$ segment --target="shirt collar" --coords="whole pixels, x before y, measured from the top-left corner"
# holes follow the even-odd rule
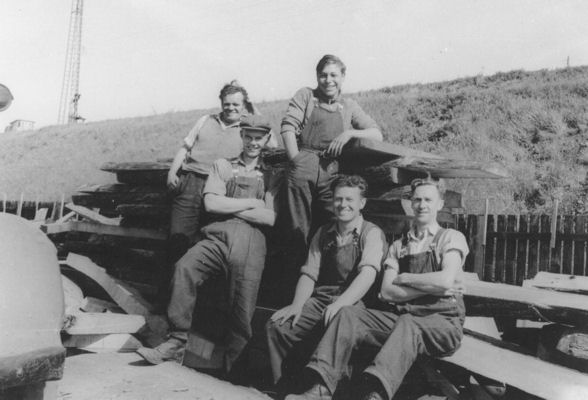
[[[217,113],[219,114],[214,114],[214,118],[216,119],[223,129],[239,127],[240,125],[240,121],[235,122],[229,125],[226,125],[222,119],[221,117],[222,113]]]
[[[233,164],[237,164],[245,168],[247,166],[243,158],[243,153],[240,154],[240,155],[229,160]],[[262,171],[266,169],[266,166],[261,156],[259,157],[258,157],[253,169]]]
[[[340,103],[342,96],[340,91],[337,96],[335,98],[331,99],[326,97],[322,91],[321,91],[318,87],[313,90],[313,96],[317,98],[320,102],[329,104]]]
[[[352,229],[348,232],[354,232],[358,234],[360,233],[364,220],[362,215],[359,215],[359,216],[353,223],[351,227]],[[327,232],[331,233],[332,232],[339,233],[337,230],[337,223],[335,220],[328,228]]]
[[[436,221],[428,226],[427,227],[426,231],[427,236],[435,236],[439,230],[440,226]],[[417,236],[416,232],[416,228],[414,223],[408,233],[409,240],[413,240],[417,241],[422,240]]]

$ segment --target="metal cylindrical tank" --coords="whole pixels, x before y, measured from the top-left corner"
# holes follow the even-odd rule
[[[11,214],[0,214],[0,358],[43,348],[61,346],[60,332],[63,323],[64,305],[62,284],[56,248],[43,232],[26,220]]]

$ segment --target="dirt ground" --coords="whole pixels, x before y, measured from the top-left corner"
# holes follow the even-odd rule
[[[108,400],[112,399],[137,400],[156,400],[163,399],[178,400],[182,399],[201,400],[231,400],[235,399],[252,400],[269,400],[270,398],[254,389],[234,385],[195,371],[176,363],[168,362],[156,366],[148,365],[136,353],[88,353],[66,357],[64,377],[59,382],[57,400],[80,400],[91,399]]]

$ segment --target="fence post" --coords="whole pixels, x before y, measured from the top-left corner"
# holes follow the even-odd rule
[[[477,228],[476,234],[474,238],[474,252],[475,256],[474,261],[474,271],[482,281],[484,277],[485,251],[485,240],[487,225],[487,215],[482,216],[478,214],[476,222]]]
[[[21,192],[20,199],[17,207],[17,211],[16,215],[20,217],[22,216],[22,211],[24,198],[24,194],[25,193]]]

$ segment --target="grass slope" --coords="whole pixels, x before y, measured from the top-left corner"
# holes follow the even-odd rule
[[[351,95],[381,125],[385,140],[455,158],[498,162],[511,173],[512,179],[500,181],[482,181],[462,180],[450,181],[449,186],[462,192],[469,212],[480,212],[485,198],[490,198],[491,212],[498,213],[520,212],[549,212],[555,199],[559,200],[564,213],[588,212],[586,169],[588,137],[588,66],[551,71],[543,70],[534,72],[514,71],[437,83],[396,86]],[[62,193],[69,195],[83,184],[114,182],[114,175],[99,171],[100,165],[107,161],[146,161],[173,157],[186,133],[200,116],[212,110],[197,110],[144,117],[105,121],[81,125],[49,127],[36,131],[0,135],[0,195],[6,192],[9,198],[17,199],[23,191],[27,199],[58,199]],[[277,128],[287,105],[285,101],[258,104],[261,111],[270,118]]]

